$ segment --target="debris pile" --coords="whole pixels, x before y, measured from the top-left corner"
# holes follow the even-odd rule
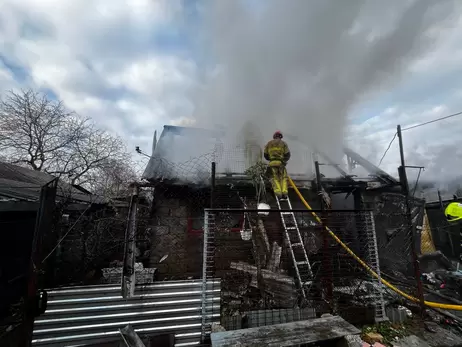
[[[115,261],[110,264],[112,267],[102,269],[102,273],[103,275],[100,281],[102,285],[103,284],[120,284],[122,279],[123,266],[123,262]],[[135,284],[146,284],[154,282],[157,269],[155,268],[144,268],[142,263],[135,263]]]
[[[225,274],[222,279],[223,291],[223,313],[227,316],[231,316],[241,314],[245,311],[267,308],[292,308],[296,306],[298,297],[297,288],[293,277],[288,275],[281,265],[282,247],[276,242],[270,243],[263,220],[260,215],[254,220],[248,220],[249,228],[248,228],[251,233],[252,253],[255,264],[242,261],[232,261],[229,266],[231,271]]]

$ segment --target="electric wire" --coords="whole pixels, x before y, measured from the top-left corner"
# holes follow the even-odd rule
[[[462,111],[442,117],[429,121],[418,124],[411,126],[402,129],[402,131],[405,131],[413,129],[420,127],[437,122],[444,120],[461,115],[462,115]],[[397,133],[395,133],[393,137],[379,162],[378,166],[379,168],[382,162],[389,150],[397,135]]]
[[[419,168],[419,172],[417,177],[413,191],[412,197],[415,197],[415,195],[418,185],[421,174],[421,172],[424,170],[421,168]]]
[[[438,118],[430,121],[425,122],[412,126],[405,128],[402,129],[402,131],[405,131],[420,127],[425,125],[433,123],[447,119],[457,116],[462,115],[462,111],[457,113],[456,113],[443,117]]]
[[[395,133],[387,148],[384,153],[378,165],[379,168],[381,164],[386,155],[391,147],[391,146],[395,139],[397,135],[397,133]]]
[[[64,236],[60,239],[54,247],[49,253],[42,261],[43,264],[53,253],[58,247],[61,243],[73,229],[81,218],[90,208],[93,204],[91,202],[88,206],[81,214],[74,223],[68,230]]]

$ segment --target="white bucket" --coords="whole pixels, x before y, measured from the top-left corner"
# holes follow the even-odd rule
[[[259,203],[257,209],[260,210],[270,210],[270,206],[268,204],[264,203]],[[260,215],[268,216],[269,215],[269,211],[262,211],[257,213]]]

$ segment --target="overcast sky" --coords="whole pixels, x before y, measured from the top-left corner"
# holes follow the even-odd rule
[[[93,117],[98,124],[123,137],[131,148],[138,145],[149,153],[154,130],[161,130],[164,124],[185,125],[208,123],[230,123],[231,111],[216,122],[211,115],[233,106],[233,113],[273,113],[267,123],[265,116],[255,116],[264,131],[265,139],[277,127],[300,136],[306,132],[317,141],[326,141],[332,128],[332,141],[339,144],[341,137],[361,154],[377,164],[393,136],[397,124],[407,127],[462,110],[462,2],[449,0],[429,1],[387,1],[384,6],[375,1],[326,1],[294,0],[248,1],[240,7],[240,1],[120,0],[1,0],[0,5],[0,91],[22,87],[40,89],[64,101],[67,106],[80,114]],[[425,165],[427,169],[423,177],[448,179],[459,175],[462,165],[462,116],[403,132],[408,165]],[[394,174],[398,163],[397,140],[380,166]],[[283,78],[286,84],[275,87]],[[228,70],[220,75],[224,65]],[[309,123],[314,130],[306,130]]]

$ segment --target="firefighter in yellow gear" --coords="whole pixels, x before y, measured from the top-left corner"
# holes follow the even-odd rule
[[[286,169],[286,165],[291,155],[289,148],[286,142],[282,140],[283,136],[280,131],[276,131],[273,136],[273,140],[269,141],[264,148],[264,158],[269,161],[269,165],[272,177],[271,181],[275,195],[278,197],[286,198],[288,193],[288,178]]]
[[[452,202],[446,207],[445,211],[445,215],[448,221],[449,222],[453,222],[462,220],[462,204],[458,202]]]

